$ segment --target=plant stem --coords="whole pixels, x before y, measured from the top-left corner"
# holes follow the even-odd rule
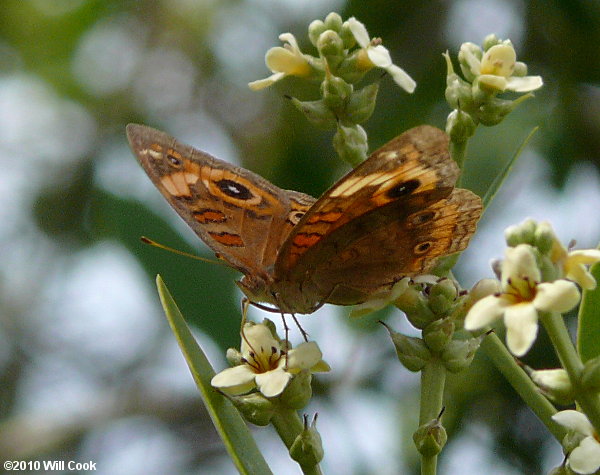
[[[579,405],[597,431],[600,431],[600,399],[597,394],[586,390],[581,386],[581,376],[584,366],[573,344],[561,314],[556,312],[540,312],[540,318],[554,346],[563,367],[567,372],[573,388],[576,400]]]
[[[500,339],[495,333],[491,333],[482,341],[481,348],[520,396],[559,442],[564,438],[566,431],[563,427],[552,420],[551,416],[557,412],[553,405],[542,395],[539,392],[537,387],[523,370],[516,362]]]
[[[288,449],[289,450],[299,434],[304,430],[304,425],[296,410],[279,407],[278,408],[271,420],[271,422],[278,434]],[[305,465],[299,464],[304,475],[322,475],[319,465]]]
[[[435,420],[439,416],[443,406],[443,396],[445,387],[446,375],[446,369],[441,360],[433,357],[423,368],[421,374],[421,399],[419,425],[421,426]],[[421,475],[435,475],[437,470],[437,455],[430,456],[422,455],[421,460]]]
[[[457,164],[462,171],[466,157],[468,141],[466,140],[458,142],[451,139],[449,147],[450,154],[452,158]],[[462,172],[456,185],[458,187],[460,183],[462,176]]]

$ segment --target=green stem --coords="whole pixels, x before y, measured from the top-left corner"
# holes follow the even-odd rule
[[[598,394],[587,391],[581,386],[581,376],[584,366],[573,344],[561,314],[556,312],[540,312],[541,320],[554,346],[563,367],[567,372],[573,388],[576,400],[579,405],[597,431],[600,431],[600,399]]]
[[[289,450],[299,434],[304,430],[304,425],[296,410],[285,408],[279,406],[271,420],[271,421],[276,431],[288,449]],[[299,464],[303,474],[310,475],[322,475],[319,465],[305,465]]]
[[[451,157],[457,164],[462,171],[466,157],[467,150],[468,140],[458,142],[451,139],[449,148]],[[460,184],[462,173],[460,174],[456,187],[458,187]]]
[[[500,339],[495,333],[491,333],[482,341],[481,348],[520,396],[542,422],[546,425],[548,429],[557,440],[561,442],[566,434],[566,430],[561,426],[552,420],[551,416],[557,412],[553,405],[542,395],[539,392],[537,387],[517,363]]]
[[[445,387],[446,375],[446,369],[441,360],[433,357],[423,368],[421,374],[421,399],[419,425],[421,426],[435,420],[439,416],[443,406],[443,396]],[[435,475],[437,470],[437,455],[430,456],[422,455],[421,460],[421,475]]]

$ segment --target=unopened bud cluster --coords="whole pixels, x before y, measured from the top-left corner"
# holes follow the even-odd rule
[[[522,102],[533,95],[530,93],[544,85],[540,76],[527,76],[527,67],[525,63],[516,60],[516,53],[510,40],[502,40],[491,34],[484,41],[483,48],[471,42],[462,44],[457,58],[463,77],[456,73],[448,53],[444,54],[447,65],[447,85],[445,94],[448,104],[454,109],[448,117],[446,130],[454,142],[464,142],[474,134],[477,125],[493,126],[499,123]],[[513,100],[497,97],[504,92],[526,93]]]
[[[402,69],[393,64],[388,50],[382,45],[380,38],[370,38],[364,25],[353,17],[344,22],[338,13],[331,13],[323,20],[315,20],[308,27],[308,38],[319,54],[314,56],[301,52],[295,37],[290,33],[280,34],[280,39],[285,42],[284,47],[273,47],[266,53],[266,64],[273,73],[270,77],[250,83],[250,88],[254,90],[265,88],[286,77],[293,76],[311,81],[320,81],[320,99],[313,101],[303,101],[290,97],[291,102],[316,127],[327,129],[337,129],[334,145],[340,157],[354,165],[365,159],[367,152],[367,137],[360,124],[366,121],[373,113],[379,85],[375,82],[360,89],[355,86],[372,68],[380,68],[386,71],[398,85],[408,92],[413,92],[416,84]]]
[[[399,359],[403,365],[412,371],[420,371],[431,359],[438,359],[442,361],[447,370],[455,373],[467,368],[470,364],[481,341],[480,337],[471,337],[464,339],[458,339],[455,334],[457,327],[466,311],[465,307],[469,301],[467,293],[459,291],[455,282],[447,278],[442,278],[433,283],[411,283],[402,294],[394,302],[397,307],[403,311],[413,326],[422,330],[422,338],[410,337],[394,331],[388,328]]]

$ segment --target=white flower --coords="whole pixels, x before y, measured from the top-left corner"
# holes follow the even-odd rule
[[[311,74],[312,68],[307,58],[301,51],[293,34],[289,33],[284,33],[279,36],[280,40],[284,42],[284,46],[270,48],[267,52],[265,58],[266,65],[274,74],[264,79],[251,82],[248,84],[251,90],[259,90],[268,87],[287,76],[296,76],[305,77]]]
[[[597,471],[600,467],[600,447],[599,436],[588,419],[583,413],[573,410],[564,410],[553,415],[552,419],[563,426],[583,436],[577,447],[572,450],[568,456],[568,466],[575,472],[579,474],[591,474]]]
[[[354,37],[365,53],[366,57],[365,60],[369,63],[365,69],[369,69],[374,66],[384,69],[387,73],[391,75],[395,82],[407,92],[411,93],[415,90],[416,82],[401,68],[393,64],[389,51],[376,40],[371,40],[364,25],[353,17],[347,20],[346,24],[351,31]]]
[[[538,311],[554,311],[563,313],[571,309],[579,302],[580,294],[574,283],[561,279],[550,282],[540,283],[541,277],[532,247],[526,244],[521,244],[515,247],[507,248],[501,271],[501,292],[488,296],[475,303],[466,316],[464,327],[468,330],[475,330],[486,326],[503,316],[507,332],[507,346],[514,355],[521,356],[528,351],[536,338],[538,330]]]
[[[525,76],[523,77],[513,76],[516,63],[516,53],[511,43],[509,41],[493,46],[486,51],[480,60],[472,51],[473,45],[470,43],[466,43],[461,46],[461,54],[467,63],[472,74],[477,77],[480,83],[492,89],[502,92],[506,91],[521,92],[529,92],[540,88],[543,84],[541,76]]]
[[[247,323],[244,327],[241,348],[242,364],[224,370],[213,377],[211,381],[212,386],[232,395],[238,395],[246,393],[256,388],[266,397],[274,397],[281,394],[294,374],[306,369],[315,372],[329,371],[329,366],[322,359],[322,354],[316,342],[306,342],[286,352],[282,350],[280,341],[274,338],[267,325]]]

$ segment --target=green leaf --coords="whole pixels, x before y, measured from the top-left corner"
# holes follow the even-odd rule
[[[210,382],[215,373],[203,352],[192,335],[182,315],[159,274],[156,281],[160,299],[170,326],[175,335],[211,418],[225,445],[228,452],[240,474],[268,474],[272,473],[254,441],[246,424],[240,415],[227,398],[220,394],[211,386]]]
[[[509,162],[505,166],[503,170],[498,174],[488,189],[482,201],[483,203],[484,213],[490,204],[512,169],[517,159],[520,155],[533,136],[540,127],[534,127],[517,150]]]
[[[578,320],[577,343],[579,353],[581,358],[584,363],[587,361],[600,355],[600,286],[592,290],[584,290],[581,304],[579,310]],[[590,268],[590,271],[595,278],[596,282],[600,282],[600,263],[597,263]]]

